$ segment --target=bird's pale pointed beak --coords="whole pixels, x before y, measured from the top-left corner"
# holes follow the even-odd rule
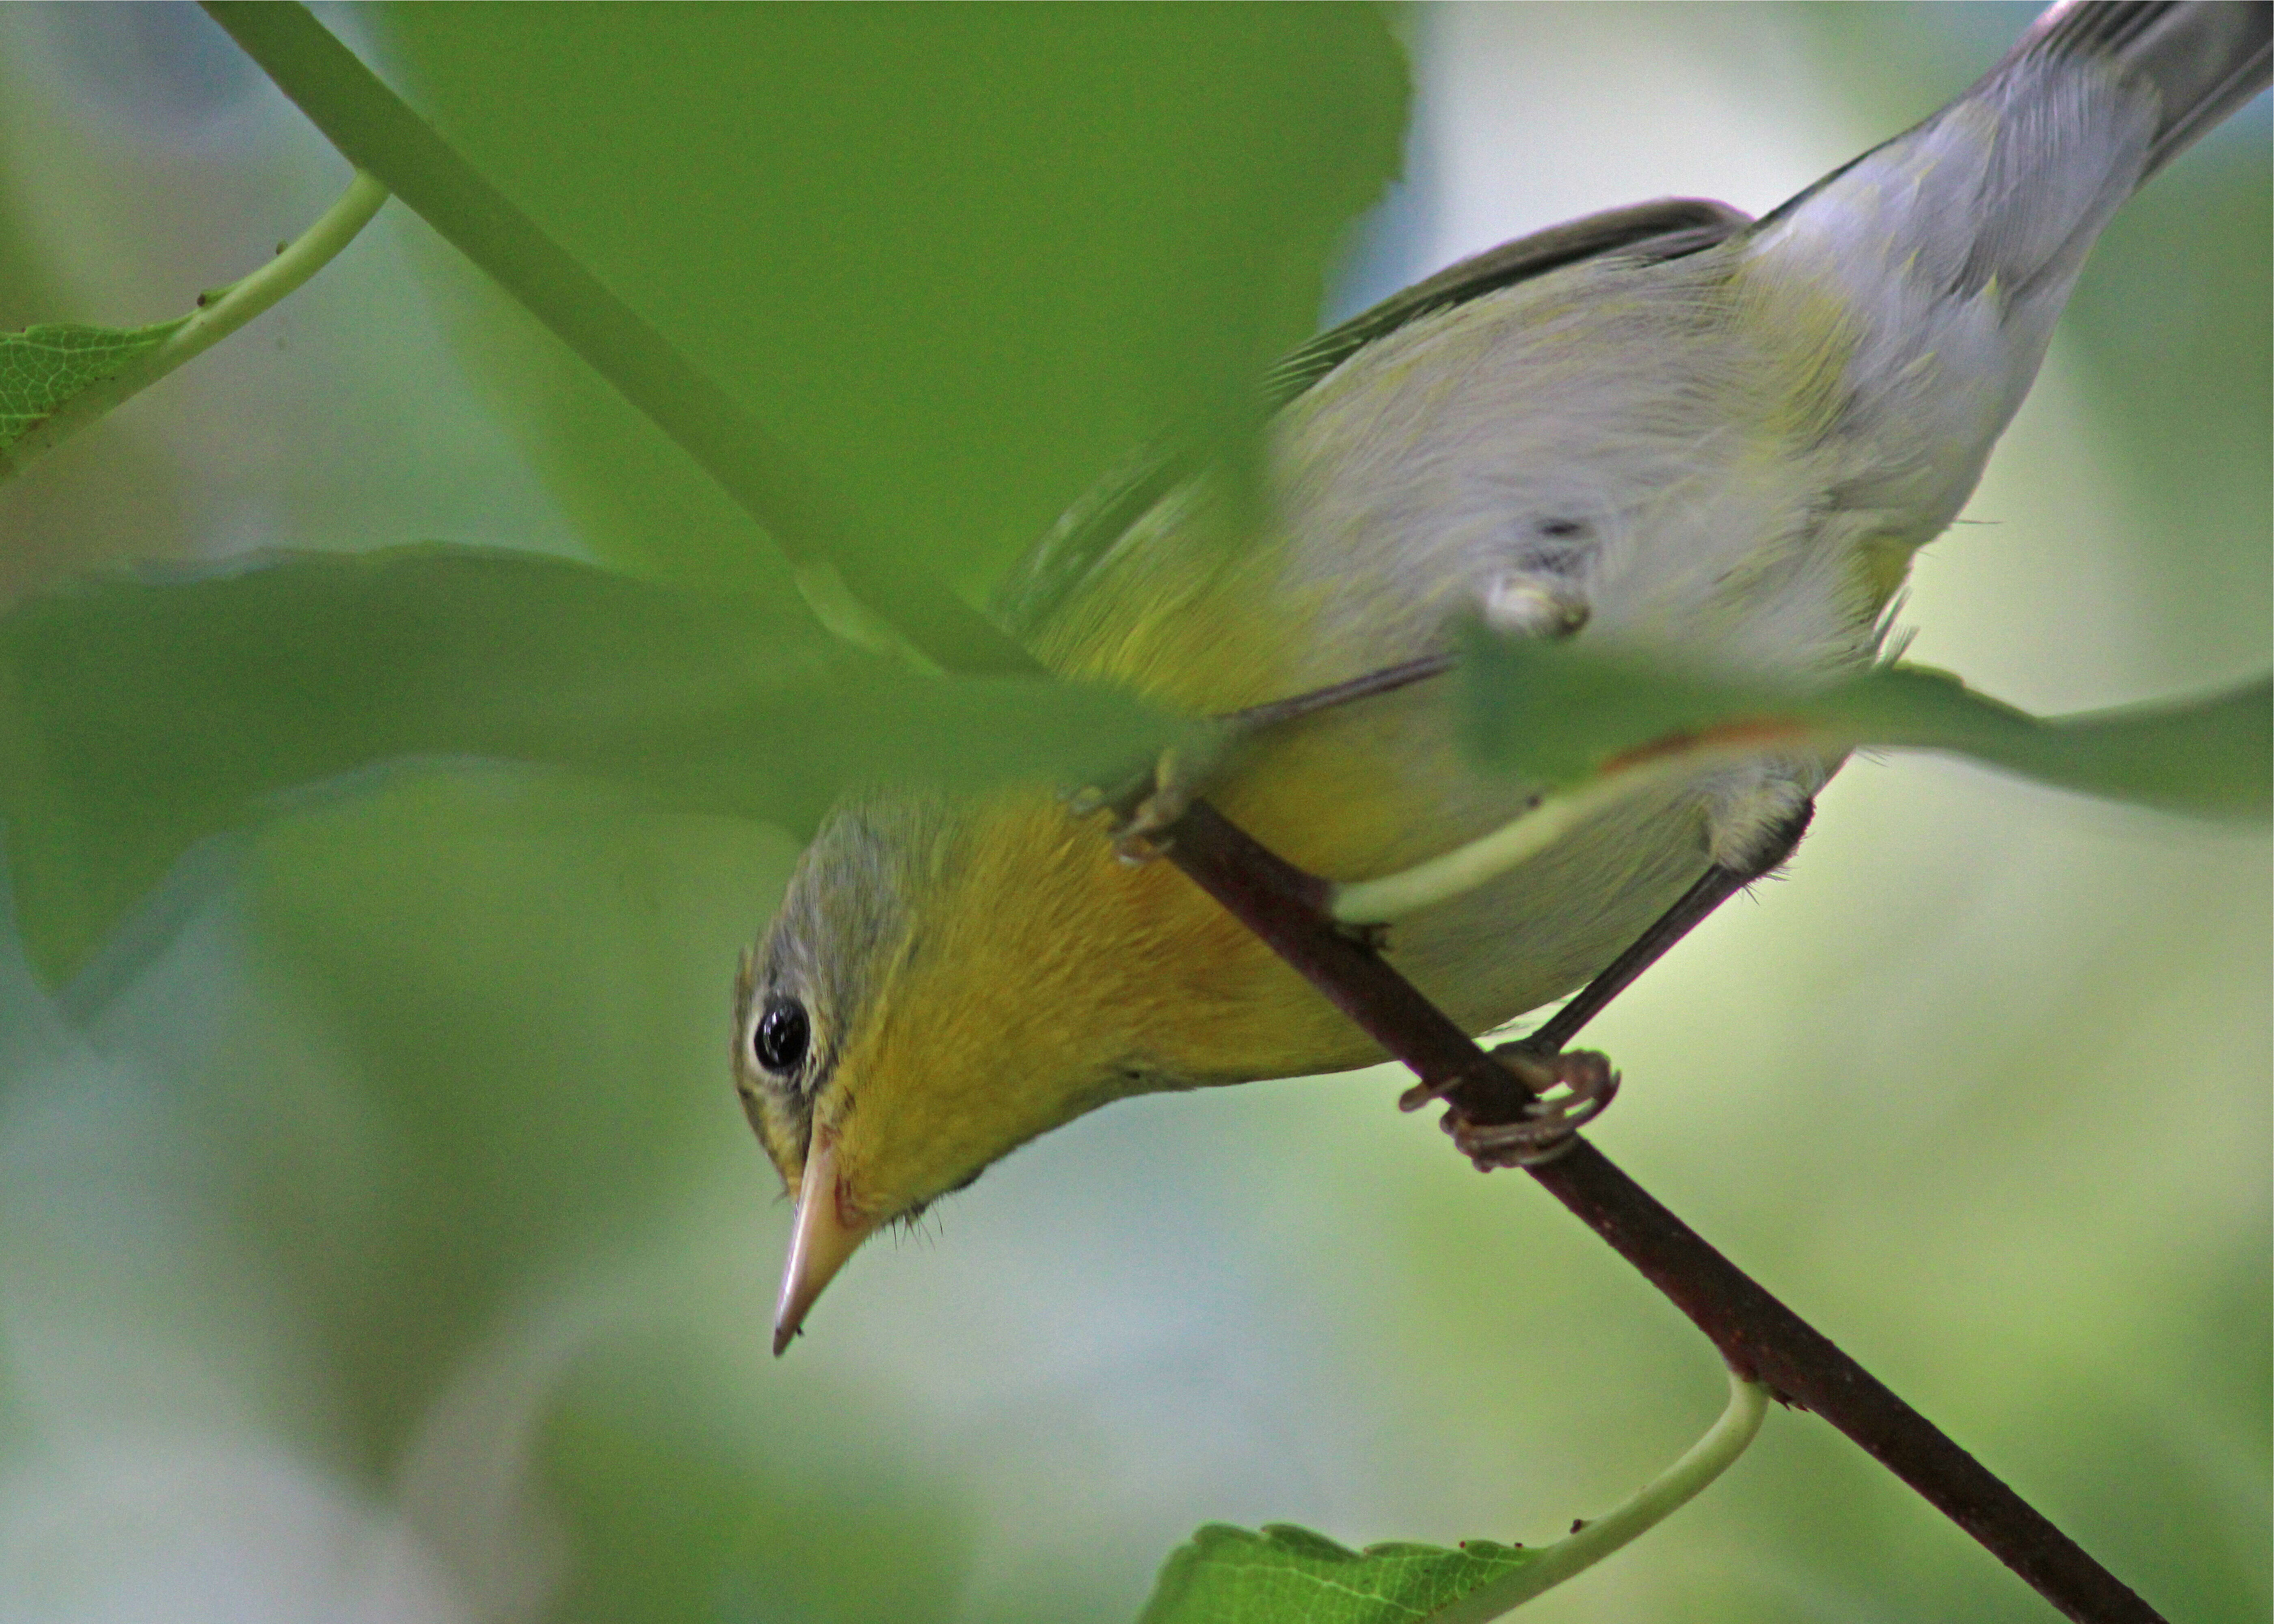
[[[772,1352],[779,1357],[799,1331],[802,1320],[823,1289],[874,1226],[847,1221],[840,1206],[832,1139],[817,1132],[802,1171],[790,1246],[778,1301]]]

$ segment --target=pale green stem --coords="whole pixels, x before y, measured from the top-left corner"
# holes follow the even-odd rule
[[[1353,925],[1386,923],[1474,889],[1554,846],[1576,828],[1621,802],[1721,767],[1793,750],[1794,741],[1784,738],[1771,748],[1756,742],[1710,744],[1658,756],[1630,768],[1609,773],[1570,791],[1551,795],[1518,818],[1475,840],[1410,868],[1373,879],[1336,887],[1328,908],[1337,921]]]
[[[1612,1512],[1585,1523],[1570,1536],[1537,1552],[1532,1562],[1427,1615],[1421,1624],[1485,1624],[1598,1562],[1671,1515],[1709,1485],[1742,1454],[1758,1432],[1766,1410],[1767,1389],[1729,1372],[1729,1403],[1712,1428],[1666,1471]]]
[[[36,426],[0,451],[0,480],[11,476],[33,460],[246,324],[305,283],[358,234],[388,198],[388,189],[370,176],[358,170],[343,195],[298,237],[281,247],[271,261],[237,282],[202,295],[199,308],[170,335],[115,374],[73,395]]]

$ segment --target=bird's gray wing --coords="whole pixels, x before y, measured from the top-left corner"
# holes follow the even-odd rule
[[[1273,366],[1266,375],[1265,394],[1270,410],[1276,410],[1301,395],[1360,349],[1416,320],[1578,261],[1615,252],[1650,261],[1673,259],[1713,245],[1751,224],[1749,217],[1722,203],[1702,199],[1668,199],[1595,214],[1505,243],[1449,267],[1306,342]]]
[[[1746,215],[1723,204],[1705,199],[1667,199],[1595,214],[1510,241],[1448,267],[1310,340],[1274,365],[1264,377],[1266,407],[1275,412],[1304,394],[1359,350],[1414,320],[1574,263],[1615,253],[1648,261],[1675,259],[1721,243],[1751,223]],[[1108,473],[1065,514],[998,587],[992,605],[996,619],[1016,636],[1030,635],[1101,569],[1114,545],[1144,514],[1198,470],[1191,434],[1179,429],[1155,437]]]

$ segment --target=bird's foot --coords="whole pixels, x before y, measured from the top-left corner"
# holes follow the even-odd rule
[[[1606,1056],[1595,1051],[1577,1050],[1542,1055],[1520,1042],[1502,1046],[1493,1056],[1513,1072],[1532,1093],[1513,1117],[1472,1118],[1458,1094],[1449,1100],[1441,1125],[1480,1171],[1496,1167],[1533,1167],[1555,1160],[1575,1145],[1577,1130],[1600,1115],[1615,1096],[1621,1079]]]
[[[1156,859],[1169,843],[1169,832],[1192,806],[1222,779],[1243,744],[1254,730],[1234,718],[1222,718],[1187,741],[1165,750],[1154,763],[1110,788],[1086,787],[1065,798],[1075,817],[1085,818],[1103,811],[1108,816],[1115,853],[1125,864],[1138,865]]]

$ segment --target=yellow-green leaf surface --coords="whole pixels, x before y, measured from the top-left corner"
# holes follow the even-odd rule
[[[1418,1543],[1383,1543],[1357,1553],[1309,1530],[1286,1524],[1267,1525],[1258,1532],[1211,1523],[1169,1557],[1139,1624],[1409,1624],[1536,1559],[1536,1553],[1519,1547],[1473,1540],[1455,1550]]]
[[[2263,816],[2274,792],[2274,689],[2264,677],[2217,694],[2083,715],[2041,719],[1972,691],[1953,675],[1924,668],[1892,665],[1811,689],[1662,666],[1576,644],[1544,645],[1478,635],[1469,642],[1465,668],[1468,738],[1480,760],[1555,787],[1577,785],[1638,751],[1710,741],[1712,735],[1807,750],[1883,746],[1946,751],[2058,786],[2103,797],[2210,816]]]
[[[200,576],[100,580],[25,605],[0,623],[0,817],[19,914],[35,960],[50,977],[69,974],[188,848],[299,791],[388,762],[454,757],[531,764],[608,781],[660,808],[738,816],[808,831],[838,791],[855,782],[913,782],[968,791],[1009,780],[1077,781],[1116,768],[1173,736],[1175,726],[1118,695],[1043,679],[926,679],[847,650],[809,620],[750,599],[695,596],[542,555],[426,545],[354,555],[283,554]]]
[[[75,395],[113,377],[170,337],[189,320],[186,316],[161,323],[125,329],[79,324],[49,324],[0,335],[0,448],[4,448],[32,431]]]
[[[909,556],[975,592],[1127,449],[1171,421],[1234,431],[1252,419],[1262,368],[1315,327],[1325,269],[1351,221],[1378,197],[1401,161],[1406,66],[1382,11],[1358,7],[788,6],[389,7],[373,11],[375,65],[463,155],[729,392],[883,534],[905,538]],[[779,588],[765,538],[591,377],[501,302],[480,307],[459,301],[470,356],[537,438],[546,466],[605,559],[673,580]],[[445,288],[465,285],[439,254],[433,266]]]

